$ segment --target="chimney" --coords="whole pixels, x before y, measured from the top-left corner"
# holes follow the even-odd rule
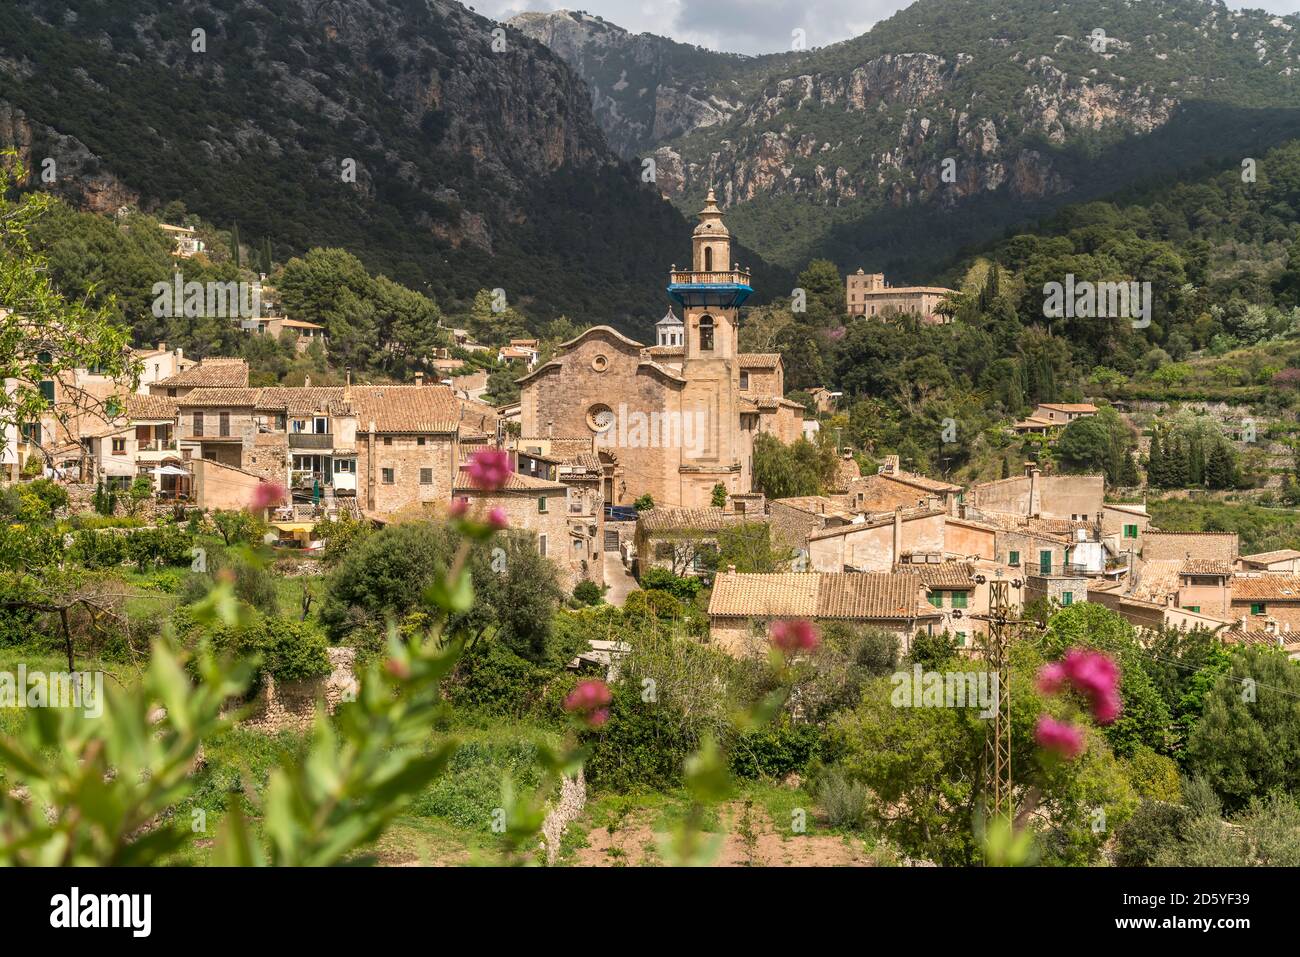
[[[418,387],[424,386],[424,374],[421,370],[414,373],[414,384]]]
[[[727,574],[736,574],[736,566],[733,564],[727,566]]]
[[[1243,615],[1240,620],[1240,626],[1243,631],[1247,630],[1248,626],[1249,620],[1248,616]]]
[[[1041,512],[1040,488],[1039,483],[1040,471],[1035,465],[1031,464],[1025,469],[1030,481],[1029,500],[1029,517],[1039,517]]]
[[[156,344],[156,352],[167,352],[167,344],[165,341],[161,341]]]
[[[351,375],[350,366],[345,369],[345,385],[343,395],[343,399],[348,402],[351,398]]]
[[[898,563],[901,559],[902,534],[903,526],[903,520],[901,508],[896,507],[894,514],[893,529],[893,546],[892,563]]]
[[[303,388],[310,388],[311,384],[310,375],[305,375],[304,380],[304,384]]]

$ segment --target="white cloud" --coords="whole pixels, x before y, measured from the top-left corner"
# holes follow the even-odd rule
[[[635,33],[648,32],[713,49],[752,54],[782,52],[792,48],[792,30],[804,29],[808,48],[828,45],[866,32],[871,26],[910,4],[904,0],[569,0],[479,0],[473,6],[481,14],[501,21],[522,11],[549,11],[579,8]],[[1262,9],[1277,14],[1300,13],[1300,0],[1229,0],[1228,7]]]

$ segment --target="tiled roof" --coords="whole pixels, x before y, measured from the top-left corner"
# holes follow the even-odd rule
[[[1183,561],[1175,559],[1160,559],[1142,562],[1138,570],[1136,584],[1131,592],[1131,597],[1160,604],[1164,604],[1168,595],[1177,592],[1179,587],[1178,577]]]
[[[1300,558],[1300,550],[1292,549],[1279,549],[1272,551],[1241,556],[1243,561],[1266,564],[1275,562],[1292,560]]]
[[[137,420],[174,419],[177,413],[177,399],[169,397],[156,395],[143,395],[133,393],[127,397],[126,406],[126,413],[128,418],[133,421]]]
[[[963,491],[961,486],[913,473],[900,471],[890,474],[880,473],[880,477],[884,479],[899,482],[933,492],[940,493],[949,493]]]
[[[533,493],[551,491],[567,492],[567,486],[561,483],[534,477],[516,472],[511,472],[504,486],[499,490],[485,492],[473,484],[463,466],[455,478],[453,489],[457,492],[474,492],[487,495],[496,494],[500,492],[513,493]]]
[[[1179,572],[1183,575],[1220,576],[1228,577],[1232,576],[1234,571],[1232,563],[1210,559],[1189,559],[1184,561]]]
[[[974,566],[968,562],[949,561],[935,564],[923,563],[899,566],[899,571],[917,574],[926,585],[933,589],[970,589],[975,587],[974,576]]]
[[[652,358],[680,358],[685,356],[685,346],[652,346],[646,348],[644,351],[646,355]]]
[[[455,431],[460,421],[461,405],[453,391],[445,386],[386,385],[382,386],[354,386],[351,390],[351,403],[356,412],[358,433],[368,433],[370,424],[374,421],[377,433],[450,433]]]
[[[260,410],[279,411],[295,415],[308,415],[316,413],[326,413],[343,414],[349,406],[343,400],[344,389],[340,387],[269,387],[262,389],[256,408]]]
[[[1185,559],[1189,558],[1210,559],[1232,562],[1236,559],[1238,537],[1236,533],[1200,532],[1173,532],[1148,529],[1143,535],[1142,556],[1146,559]]]
[[[1065,412],[1098,412],[1097,407],[1089,403],[1039,403],[1040,407]]]
[[[708,614],[731,617],[815,617],[817,610],[817,595],[821,575],[817,573],[787,573],[753,574],[722,573],[715,578]]]
[[[183,397],[174,400],[180,408],[191,407],[217,407],[221,406],[254,408],[258,402],[263,390],[258,388],[238,387],[223,388],[219,387],[195,388]]]
[[[1280,601],[1300,601],[1300,575],[1269,574],[1257,576],[1237,576],[1231,580],[1232,601],[1261,601],[1265,600]]]
[[[881,528],[892,524],[894,519],[892,514],[881,516],[873,516],[862,522],[848,524],[829,528],[810,533],[808,537],[810,541],[836,537],[867,529]],[[945,515],[944,509],[922,509],[904,510],[902,516],[903,522]]]
[[[248,387],[248,365],[243,359],[213,357],[202,360],[192,367],[160,381],[157,385],[171,387],[200,387],[221,388]]]
[[[910,619],[938,614],[924,601],[924,585],[918,575],[874,573],[795,573],[749,574],[723,573],[716,577],[709,607],[709,615],[723,617],[792,617],[862,619]]]
[[[697,508],[675,507],[657,507],[638,513],[637,522],[638,532],[656,533],[682,531],[716,531],[728,526],[759,520],[754,515],[729,513],[720,507],[701,507]]]
[[[774,368],[781,363],[781,355],[777,353],[743,353],[736,355],[738,367],[743,369],[752,368]]]

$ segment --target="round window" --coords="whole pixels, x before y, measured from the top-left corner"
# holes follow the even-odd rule
[[[594,432],[602,433],[609,430],[614,425],[614,414],[608,405],[597,404],[590,407],[587,414],[587,423]]]
[[[592,360],[591,364],[593,369],[598,372],[603,372],[608,368],[609,362],[608,357],[602,354],[597,354]]]

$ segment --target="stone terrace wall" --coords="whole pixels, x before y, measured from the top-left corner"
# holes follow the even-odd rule
[[[309,729],[314,719],[318,701],[323,701],[328,713],[332,714],[343,701],[354,699],[358,689],[358,683],[353,673],[356,650],[352,648],[332,647],[327,650],[332,669],[329,674],[313,678],[278,683],[269,674],[264,676],[262,688],[252,703],[252,712],[243,724],[251,729],[271,733],[287,730],[304,731]]]

